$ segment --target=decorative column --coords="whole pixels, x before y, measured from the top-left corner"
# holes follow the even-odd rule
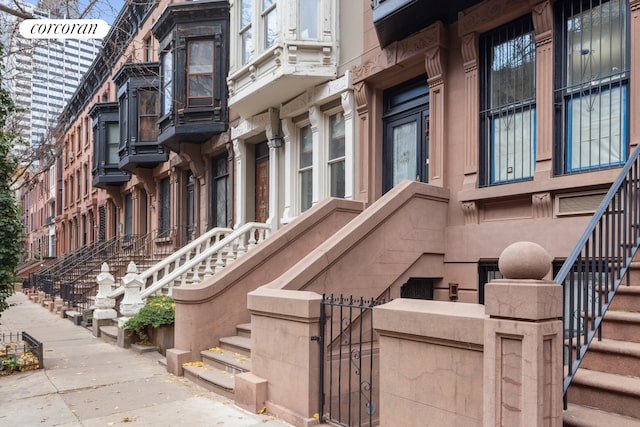
[[[128,264],[127,273],[123,279],[122,277],[122,282],[124,289],[124,296],[120,306],[120,310],[124,317],[129,317],[134,316],[145,304],[141,297],[141,290],[144,284],[144,283],[138,271],[136,264],[132,261]]]
[[[352,91],[346,91],[341,94],[341,103],[344,113],[345,137],[345,192],[344,199],[354,200],[356,186],[355,165],[355,140],[354,117],[354,111],[355,103],[354,96]]]
[[[115,300],[108,297],[112,290],[115,280],[113,276],[110,272],[108,264],[104,262],[101,267],[101,272],[97,275],[96,280],[98,284],[98,292],[95,298],[95,309],[93,313],[92,329],[94,336],[99,337],[100,335],[100,327],[111,325],[113,320],[117,317],[117,313],[113,308],[115,305]]]
[[[428,180],[430,184],[441,187],[445,187],[444,177],[445,151],[444,146],[445,134],[446,130],[445,125],[445,80],[446,68],[445,70],[446,57],[445,53],[447,45],[446,32],[443,23],[437,23],[433,30],[435,41],[434,46],[427,50],[425,54],[425,68],[428,76],[429,94],[429,119],[428,128],[429,150],[429,176]]]
[[[535,179],[550,179],[553,175],[552,155],[553,151],[553,117],[554,113],[553,94],[553,71],[554,67],[553,48],[553,7],[548,0],[534,5],[532,14],[535,33],[536,53],[536,152]]]
[[[296,160],[294,156],[295,151],[292,142],[294,138],[295,127],[291,118],[286,118],[281,121],[283,136],[284,162],[284,203],[281,224],[288,224],[295,216],[296,212],[294,208],[297,199],[296,196],[295,174]]]
[[[465,112],[464,121],[466,125],[465,130],[464,153],[464,173],[463,190],[467,190],[476,189],[478,182],[478,157],[479,135],[479,92],[478,69],[478,45],[479,41],[477,32],[473,32],[462,36],[462,54],[465,77]]]
[[[282,149],[278,144],[274,145],[274,141],[276,141],[281,137],[280,132],[280,127],[279,110],[270,107],[269,112],[269,121],[265,128],[266,137],[269,149],[269,213],[267,222],[275,232],[279,227],[279,218],[280,196],[279,185],[280,175],[280,150]]]
[[[484,426],[562,426],[563,341],[562,306],[563,297],[562,287],[553,281],[543,279],[550,270],[552,258],[547,251],[535,243],[527,242],[517,242],[506,248],[500,256],[499,267],[505,279],[493,280],[485,288],[485,313],[490,317],[485,320],[484,361]]]
[[[235,202],[233,225],[234,229],[246,223],[246,192],[248,182],[247,177],[247,148],[245,143],[239,139],[233,139],[233,150],[235,158],[235,165],[234,169],[235,177],[235,191],[234,204]]]

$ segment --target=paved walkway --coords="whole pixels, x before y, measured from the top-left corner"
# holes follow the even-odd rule
[[[230,400],[198,386],[185,379],[168,373],[158,362],[159,353],[140,354],[132,350],[123,349],[94,337],[90,331],[56,315],[29,300],[23,293],[17,293],[9,299],[14,305],[0,315],[0,332],[27,332],[44,343],[44,369],[0,377],[0,427],[61,426],[67,427],[118,426],[124,425],[132,427],[149,426],[174,426],[291,427],[289,424],[267,415],[256,415],[240,409]]]

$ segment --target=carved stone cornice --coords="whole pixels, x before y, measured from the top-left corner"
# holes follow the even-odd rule
[[[458,33],[460,37],[472,32],[482,33],[504,23],[508,22],[521,16],[530,11],[531,7],[528,0],[488,0],[478,5],[458,13]]]
[[[382,50],[381,52],[365,61],[362,65],[353,67],[352,70],[354,84],[366,79],[377,73],[396,65],[400,64],[425,53],[430,50],[437,47],[448,48],[448,42],[446,30],[443,23],[439,21],[413,35],[392,44]]]
[[[632,12],[636,12],[636,11],[640,10],[640,0],[631,0],[630,3],[630,8]]]

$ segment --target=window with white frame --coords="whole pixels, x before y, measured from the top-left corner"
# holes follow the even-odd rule
[[[301,39],[318,39],[318,8],[319,4],[318,0],[300,0],[299,19],[299,33]]]
[[[263,45],[264,49],[267,49],[273,45],[276,39],[277,29],[276,2],[276,0],[262,0],[262,9],[261,16],[263,23],[264,38]]]
[[[629,2],[624,0],[597,0],[592,2],[576,1],[564,1],[556,4],[557,41],[554,45],[556,49],[556,79],[555,102],[562,107],[556,115],[556,174],[563,174],[619,165],[625,162],[628,149],[628,122],[629,52],[628,44],[629,18]]]
[[[240,16],[240,29],[239,34],[241,42],[241,51],[242,65],[246,64],[251,60],[253,53],[252,19],[253,7],[253,0],[240,0],[239,4]]]
[[[313,180],[312,176],[313,154],[313,142],[311,126],[308,124],[299,128],[299,160],[298,165],[300,208],[300,212],[304,212],[311,207],[313,198]]]
[[[345,194],[345,128],[344,113],[341,111],[328,116],[329,139],[328,148],[328,163],[330,192],[330,196],[344,198]]]
[[[482,166],[481,185],[490,185],[533,178],[535,163],[535,150],[536,94],[535,79],[536,49],[531,14],[482,35],[480,42],[482,62],[481,74],[482,94],[481,100],[482,104],[481,113]]]

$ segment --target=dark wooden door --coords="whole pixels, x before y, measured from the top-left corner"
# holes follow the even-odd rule
[[[267,144],[266,143],[256,144],[255,184],[255,221],[263,223],[267,220],[269,213],[269,156]]]

